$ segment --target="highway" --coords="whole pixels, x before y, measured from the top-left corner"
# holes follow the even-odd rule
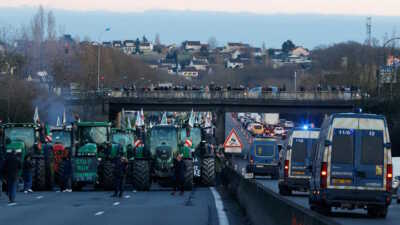
[[[344,225],[392,225],[400,223],[400,204],[397,204],[394,198],[392,203],[389,207],[388,215],[387,215],[386,219],[380,219],[368,218],[365,210],[355,210],[351,211],[345,210],[338,210],[334,209],[331,216],[334,220]],[[241,125],[236,120],[232,118],[230,114],[227,114],[226,119],[226,133],[229,133],[232,128],[235,128],[243,143],[244,147],[243,151],[247,152],[249,148],[251,142],[251,138],[246,138],[250,136],[247,135],[245,130],[240,128]],[[306,208],[309,208],[308,201],[308,193],[294,192],[293,196],[283,196],[287,199],[297,204]],[[276,193],[279,193],[278,186],[278,180],[272,180],[268,177],[256,177],[257,182],[268,188]],[[234,157],[234,163],[237,167],[238,171],[242,171],[243,167],[244,169],[248,162],[242,158],[244,157]]]
[[[220,196],[214,188],[196,188],[191,192],[187,192],[182,196],[178,195],[170,196],[170,190],[153,187],[153,191],[145,192],[127,191],[122,199],[116,198],[111,198],[111,192],[98,192],[88,191],[67,193],[57,192],[39,192],[27,195],[18,193],[16,201],[16,205],[7,205],[4,194],[0,199],[0,224],[25,225],[41,225],[45,224],[56,225],[76,224],[77,225],[118,225],[131,224],[146,225],[171,225],[182,224],[205,225],[237,225],[246,224],[246,219],[239,207],[223,190]]]

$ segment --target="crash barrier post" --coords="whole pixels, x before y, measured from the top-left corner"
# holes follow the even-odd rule
[[[229,167],[225,167],[223,174],[223,179],[229,191],[239,203],[246,213],[249,219],[253,225],[339,225],[338,223],[329,218],[328,218],[290,201],[282,197],[278,194],[256,182],[254,179],[244,179],[240,174],[240,173]]]

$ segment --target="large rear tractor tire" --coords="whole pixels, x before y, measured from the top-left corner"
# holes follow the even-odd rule
[[[193,167],[193,160],[191,159],[185,159],[184,161],[186,168],[184,178],[184,189],[187,190],[192,190],[193,188],[193,178],[194,174]]]
[[[103,160],[100,166],[101,167],[100,172],[101,173],[99,177],[101,177],[100,184],[101,187],[105,190],[111,190],[114,188],[113,181],[113,174],[114,166],[111,160]]]
[[[46,189],[46,169],[45,162],[44,158],[40,157],[36,158],[33,158],[34,164],[32,178],[32,188],[36,191],[41,191]]]
[[[148,160],[135,160],[133,163],[133,183],[135,188],[140,191],[149,191],[151,186],[151,185],[150,164]]]
[[[209,186],[215,186],[215,177],[216,179],[215,170],[215,162],[214,158],[205,158],[202,160],[201,169],[201,181],[202,185]]]

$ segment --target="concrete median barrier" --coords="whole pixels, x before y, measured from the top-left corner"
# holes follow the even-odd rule
[[[338,223],[329,218],[316,213],[284,198],[258,183],[252,179],[244,179],[241,174],[231,168],[226,168],[223,173],[224,179],[229,190],[238,201],[241,206],[246,212],[246,213],[253,225],[338,225]]]

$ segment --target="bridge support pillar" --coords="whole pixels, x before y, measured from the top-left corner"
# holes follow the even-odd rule
[[[225,111],[222,109],[218,109],[216,112],[216,132],[215,132],[217,144],[223,144],[225,140]]]

